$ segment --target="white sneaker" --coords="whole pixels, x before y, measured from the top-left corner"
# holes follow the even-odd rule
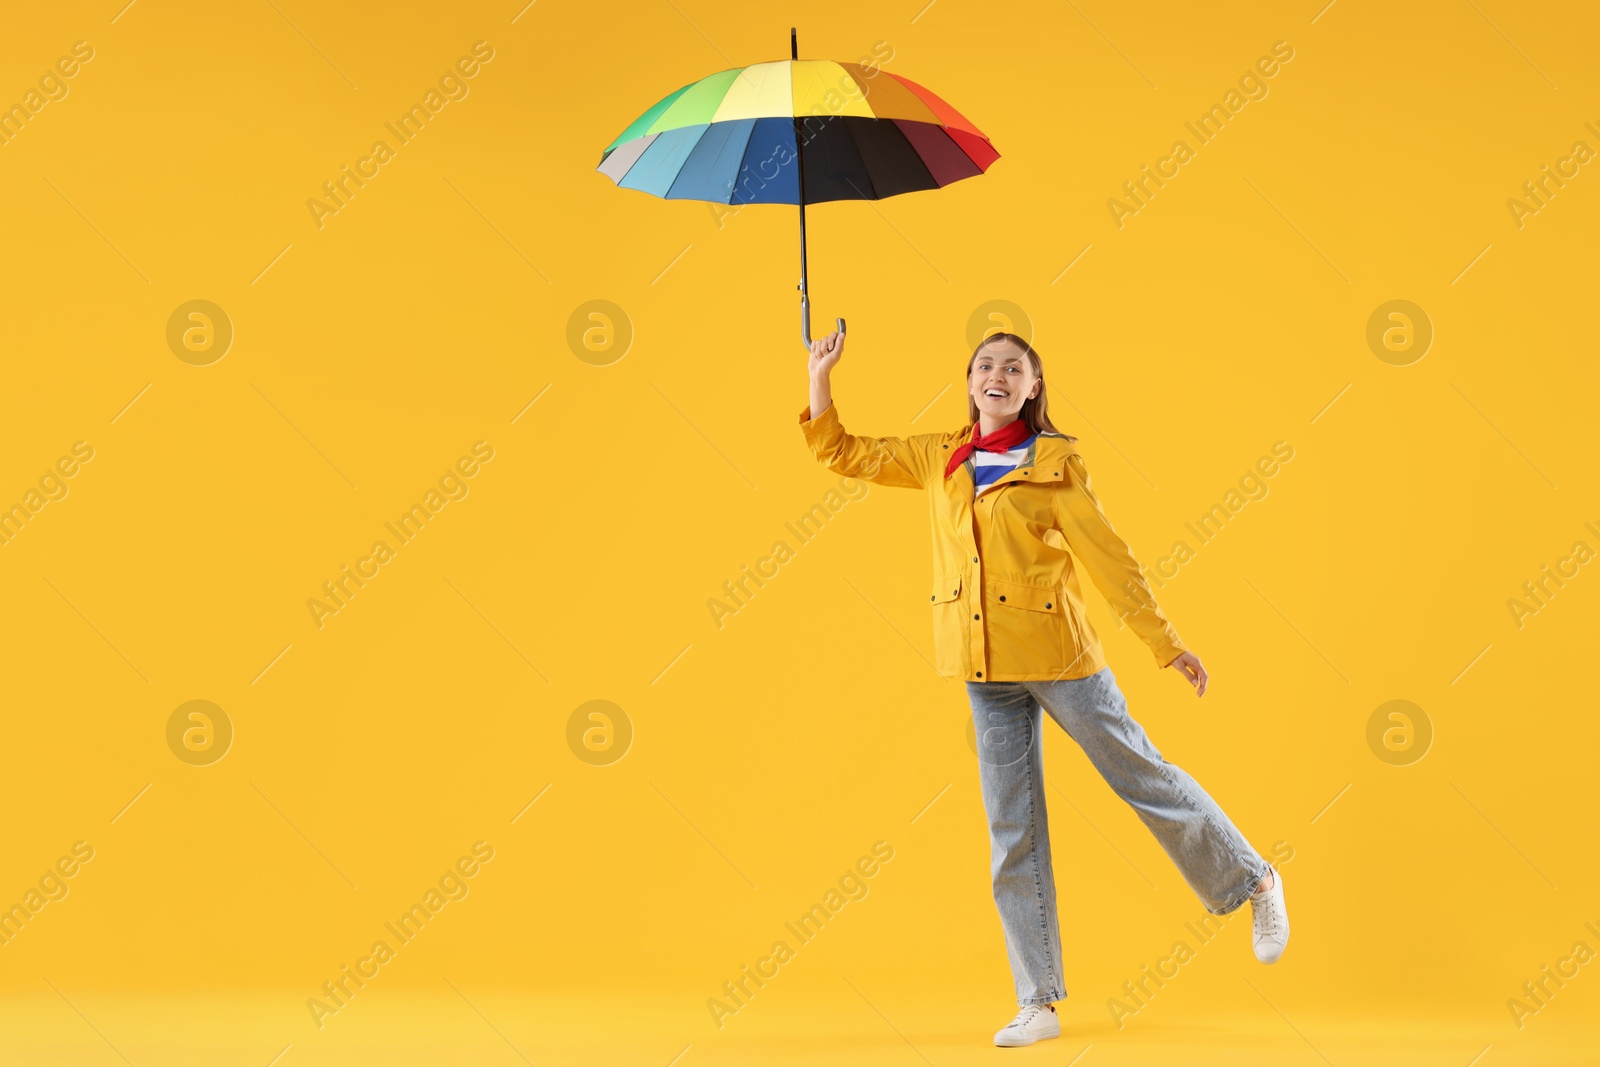
[[[1022,1008],[1010,1023],[995,1034],[994,1044],[1003,1047],[1020,1047],[1030,1045],[1041,1040],[1059,1037],[1061,1032],[1059,1017],[1052,1005],[1027,1005]]]
[[[1268,964],[1276,962],[1286,948],[1290,930],[1285,904],[1281,871],[1273,870],[1273,885],[1265,891],[1259,891],[1248,898],[1252,904],[1253,922],[1253,944],[1255,955],[1260,962]]]

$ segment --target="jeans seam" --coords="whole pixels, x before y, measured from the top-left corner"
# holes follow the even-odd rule
[[[1165,782],[1202,820],[1215,836],[1225,844],[1234,861],[1248,870],[1252,867],[1222,828],[1205,808],[1196,801],[1185,786],[1174,779],[1166,772],[1167,760],[1157,751],[1157,769]],[[1131,717],[1124,708],[1119,722],[1125,744],[1132,750],[1137,750],[1133,742]],[[1238,908],[1248,899],[1248,889],[1243,895],[1224,905],[1222,911],[1212,911],[1213,914],[1227,914]],[[1262,871],[1249,885],[1253,887],[1265,875]]]
[[[1051,987],[1057,985],[1056,978],[1057,961],[1052,951],[1049,935],[1049,916],[1040,868],[1040,850],[1041,830],[1037,818],[1038,802],[1035,796],[1034,761],[1030,756],[1027,765],[1027,775],[1029,798],[1029,821],[1032,844],[1029,857],[1033,868],[1040,920],[1040,935],[1046,962],[1046,976]],[[1040,746],[1039,753],[1042,765],[1042,714],[1041,727],[1030,740],[1031,745]],[[1048,839],[1044,838],[1044,847],[1048,849]],[[1029,716],[1030,728],[1032,717],[1030,712]],[[1029,691],[1030,700],[1033,694]]]
[[[1061,988],[1058,969],[1061,962],[1052,951],[1049,935],[1049,918],[1042,882],[1038,872],[1040,844],[1041,837],[1047,850],[1049,846],[1047,833],[1041,834],[1035,818],[1033,763],[1030,757],[1028,764],[1028,775],[1030,810],[1030,831],[1033,837],[1033,847],[1030,851],[1030,858],[1034,864],[1041,919],[1040,937],[1047,966],[1047,983],[1053,990]],[[1040,769],[1042,773],[1043,726],[1046,714],[1041,705],[1039,709],[1039,728],[1031,739],[1031,744],[1038,747]],[[1042,998],[1030,998],[1019,1000],[1019,1005],[1052,1003],[1066,998],[1067,994],[1063,989],[1059,994],[1047,994]],[[1041,704],[1029,682],[1019,683],[1036,706]],[[1030,729],[1033,717],[1031,708],[1029,714]]]
[[[1211,816],[1209,812],[1194,799],[1185,786],[1172,778],[1165,770],[1166,762],[1163,756],[1158,769],[1165,781],[1201,818],[1217,838],[1224,842],[1234,861],[1248,870],[1251,866],[1227,835]],[[1248,896],[1247,892],[1244,897],[1239,898],[1237,902],[1226,905],[1224,910],[1213,914],[1225,914],[1241,905]],[[1254,884],[1259,882],[1264,873],[1255,877]]]

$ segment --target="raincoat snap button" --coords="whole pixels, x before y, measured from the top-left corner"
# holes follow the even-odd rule
[[[980,671],[976,672],[976,676],[980,678],[982,677],[982,672]]]
[[[1047,602],[1045,606],[1047,610],[1048,609],[1052,608],[1052,603],[1048,602]]]
[[[978,562],[979,558],[975,556],[974,558],[973,556],[973,562]]]
[[[930,598],[931,601],[936,601],[936,596],[931,595]]]
[[[1005,602],[1007,598],[1006,597],[1005,595],[1001,595],[1000,594],[999,599],[1001,602]]]
[[[973,614],[975,615],[973,616],[974,620],[977,620],[981,617],[977,614]]]

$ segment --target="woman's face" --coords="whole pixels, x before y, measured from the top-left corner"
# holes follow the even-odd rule
[[[1024,402],[1037,394],[1042,387],[1042,382],[1033,372],[1030,360],[1012,341],[1004,340],[982,346],[974,361],[969,378],[969,392],[979,411],[1003,422],[1013,421],[1018,415]]]

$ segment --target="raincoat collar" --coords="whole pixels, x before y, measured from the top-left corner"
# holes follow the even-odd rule
[[[1055,432],[1039,431],[1030,444],[1028,457],[1016,469],[992,483],[990,488],[1018,481],[1041,482],[1060,482],[1068,477],[1066,463],[1068,456],[1077,454],[1076,437]],[[971,454],[945,482],[956,492],[956,482],[960,479],[960,489],[967,497],[971,497],[975,479],[973,459]],[[954,435],[948,447],[954,448],[968,441],[977,430],[977,423],[970,423]]]

